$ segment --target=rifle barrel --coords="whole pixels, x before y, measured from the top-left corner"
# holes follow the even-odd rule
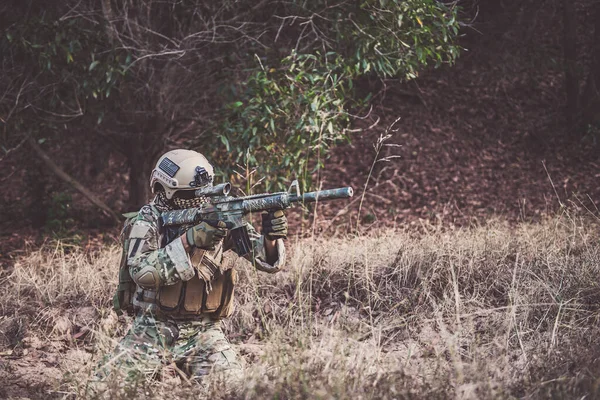
[[[305,193],[299,196],[290,196],[290,202],[299,202],[308,203],[320,201],[349,198],[353,196],[353,191],[352,187],[346,187],[342,188],[331,189],[311,192]]]

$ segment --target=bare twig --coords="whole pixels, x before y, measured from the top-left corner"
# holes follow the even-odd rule
[[[385,134],[380,135],[377,141],[374,146],[376,152],[373,163],[372,163],[366,180],[360,200],[359,207],[357,215],[357,223],[356,228],[357,234],[360,224],[360,217],[363,204],[367,188],[371,178],[375,165],[378,161],[380,152],[383,147],[385,141],[389,139],[392,136],[389,132],[393,131],[393,128],[398,121],[400,121],[401,117],[398,118],[390,124],[386,130]]]
[[[96,196],[77,181],[65,172],[56,164],[49,157],[32,138],[28,138],[27,141],[31,147],[42,160],[58,177],[72,186],[81,193],[91,202],[103,211],[107,215],[111,217],[115,222],[119,222],[120,220],[116,213]]]

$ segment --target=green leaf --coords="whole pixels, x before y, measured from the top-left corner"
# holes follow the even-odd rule
[[[226,136],[222,135],[220,135],[220,139],[223,144],[224,145],[225,145],[227,151],[229,152],[230,150],[230,145],[228,140]]]
[[[318,97],[315,97],[311,104],[311,109],[312,111],[316,111],[318,109],[319,105],[319,101]]]
[[[274,121],[271,117],[269,124],[270,122],[270,127],[272,132],[275,133],[276,133],[274,122]]]
[[[93,61],[90,65],[88,71],[90,71],[91,72],[100,62],[96,60],[97,61]]]
[[[327,129],[332,136],[334,132],[333,128],[333,125],[331,121],[329,121],[327,127]]]

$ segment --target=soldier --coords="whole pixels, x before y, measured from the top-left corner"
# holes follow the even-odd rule
[[[202,222],[194,226],[161,228],[159,221],[160,213],[170,210],[190,208],[208,200],[195,197],[194,190],[212,185],[214,174],[212,166],[202,154],[187,150],[174,150],[166,153],[158,161],[152,173],[150,185],[155,196],[152,202],[142,207],[130,226],[127,243],[126,267],[135,285],[130,300],[136,313],[132,327],[117,347],[113,361],[119,366],[126,366],[130,374],[134,371],[149,376],[156,374],[165,365],[175,366],[192,379],[198,379],[210,373],[219,373],[225,380],[240,380],[243,375],[242,363],[222,331],[221,320],[231,315],[233,308],[233,295],[237,272],[224,259],[224,253],[235,249],[225,224],[221,221]],[[280,210],[262,214],[262,234],[258,233],[249,222],[247,226],[253,249],[246,257],[257,269],[270,273],[278,272],[286,261],[283,240],[287,235],[288,224],[284,212]]]

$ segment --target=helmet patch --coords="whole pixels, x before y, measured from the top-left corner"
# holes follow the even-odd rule
[[[168,158],[164,158],[159,165],[159,169],[160,169],[166,173],[169,177],[173,178],[178,171],[179,171],[180,167]]]
[[[213,178],[204,167],[198,166],[195,169],[194,181],[190,182],[189,185],[191,187],[202,187],[212,183],[213,179]]]

